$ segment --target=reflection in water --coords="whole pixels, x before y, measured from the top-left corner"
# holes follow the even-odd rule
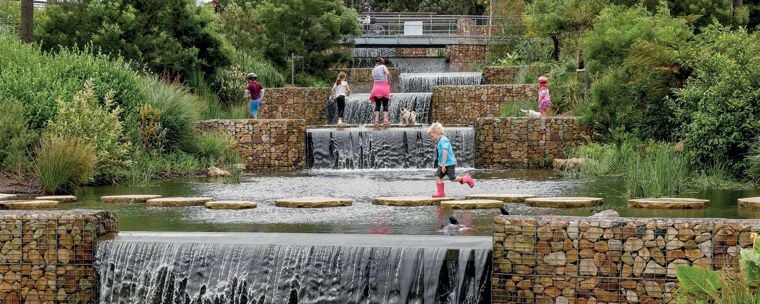
[[[500,213],[498,209],[464,211],[440,209],[433,206],[408,208],[371,205],[371,198],[381,196],[428,196],[436,191],[433,179],[433,169],[371,169],[367,170],[318,170],[284,173],[269,173],[244,176],[240,184],[224,184],[206,179],[162,181],[143,187],[132,188],[122,185],[84,188],[79,196],[81,203],[63,205],[65,209],[85,208],[117,211],[121,230],[174,231],[245,231],[278,232],[358,233],[371,233],[370,228],[379,233],[433,235],[450,215],[471,222],[471,235],[491,235],[493,217]],[[685,196],[711,199],[711,205],[706,210],[662,210],[628,209],[624,197],[624,187],[622,178],[580,179],[562,178],[552,171],[513,170],[509,171],[487,170],[475,170],[463,168],[462,173],[469,172],[479,181],[475,188],[447,184],[447,194],[458,199],[470,194],[497,193],[519,193],[546,196],[595,196],[604,198],[604,205],[590,208],[566,209],[537,208],[518,204],[505,204],[511,214],[519,215],[546,214],[584,216],[607,209],[612,209],[627,217],[698,217],[759,218],[760,214],[746,211],[737,212],[736,199],[740,197],[760,196],[760,190],[744,191],[713,190],[686,194]],[[117,194],[160,194],[166,196],[211,196],[217,199],[250,200],[258,202],[257,209],[241,210],[208,210],[202,207],[174,208],[149,208],[142,205],[107,205],[99,202],[99,196]],[[304,210],[274,207],[274,200],[294,196],[330,196],[352,198],[354,204],[349,207]]]

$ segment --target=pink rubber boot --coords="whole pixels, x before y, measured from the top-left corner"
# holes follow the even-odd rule
[[[438,192],[437,193],[432,195],[433,198],[441,198],[445,197],[444,186],[444,184],[442,183],[438,183],[436,184]]]
[[[466,183],[467,184],[468,184],[470,188],[473,188],[475,184],[475,182],[473,178],[468,174],[465,174],[462,178],[460,182],[462,184]]]

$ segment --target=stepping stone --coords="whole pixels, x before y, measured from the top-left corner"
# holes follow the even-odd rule
[[[15,194],[8,194],[0,193],[0,201],[8,200],[12,200],[17,199],[17,195]]]
[[[760,197],[751,197],[749,198],[741,198],[737,200],[739,209],[740,208],[751,209],[760,209]]]
[[[429,197],[379,197],[373,199],[372,204],[378,205],[397,206],[405,206],[409,207],[424,206],[438,205],[441,201],[452,200],[454,199],[449,197],[441,198],[434,198],[427,196]]]
[[[642,199],[634,199],[628,200],[628,207],[631,208],[658,209],[703,209],[709,204],[709,200],[705,199],[685,198],[644,198]]]
[[[58,206],[59,202],[52,200],[28,200],[24,201],[0,201],[0,209],[19,210],[29,210],[50,209],[54,209]]]
[[[352,200],[348,199],[325,197],[302,197],[300,198],[293,198],[279,199],[275,201],[275,205],[279,207],[296,208],[318,208],[331,207],[352,206]]]
[[[536,195],[528,194],[478,194],[474,195],[466,195],[465,198],[467,200],[481,199],[492,200],[498,200],[503,202],[512,203],[521,203],[525,201],[525,199],[530,198],[536,197]]]
[[[113,196],[102,196],[100,200],[104,203],[118,204],[125,203],[145,203],[147,200],[152,199],[160,198],[162,195],[115,195]]]
[[[465,200],[459,200],[443,201],[439,204],[444,208],[457,209],[497,209],[503,207],[504,202],[500,200],[480,199],[467,199]]]
[[[525,200],[525,204],[535,207],[564,208],[573,208],[590,207],[595,206],[602,205],[603,200],[602,198],[586,197],[541,197],[539,198],[528,198]]]
[[[168,197],[166,198],[156,198],[147,200],[145,204],[146,206],[157,207],[175,207],[198,206],[204,206],[205,203],[213,199],[209,197]]]
[[[251,209],[257,207],[257,203],[250,201],[211,201],[205,203],[205,207],[209,209]]]
[[[60,195],[56,196],[39,196],[34,199],[37,200],[49,200],[56,201],[60,203],[72,203],[77,201],[77,200],[76,196],[70,195]]]

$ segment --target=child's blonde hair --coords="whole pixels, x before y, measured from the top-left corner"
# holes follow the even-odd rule
[[[432,124],[427,131],[428,135],[429,134],[435,133],[439,135],[443,135],[444,133],[444,129],[442,124],[438,122],[436,122]]]
[[[346,73],[345,73],[341,71],[338,75],[335,84],[336,86],[341,84],[341,81],[345,80],[347,76]]]

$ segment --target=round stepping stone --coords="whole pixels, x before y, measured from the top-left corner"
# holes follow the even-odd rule
[[[749,198],[741,198],[737,200],[739,209],[740,208],[751,209],[760,209],[760,197],[751,197]]]
[[[439,204],[444,208],[457,209],[497,209],[503,207],[504,202],[500,200],[478,199],[467,199],[465,200],[459,200],[443,201]]]
[[[100,200],[104,203],[118,204],[125,203],[144,203],[150,199],[160,198],[162,195],[116,195],[112,196],[102,196]]]
[[[211,201],[205,203],[205,207],[209,209],[249,209],[257,207],[257,203],[250,201]]]
[[[17,195],[15,194],[8,194],[0,193],[0,201],[7,200],[12,200],[17,199]]]
[[[325,197],[303,197],[301,198],[293,198],[279,199],[275,201],[275,205],[279,207],[296,208],[316,208],[331,207],[352,206],[352,200],[348,199]]]
[[[39,196],[34,199],[37,200],[49,200],[56,201],[60,203],[72,203],[77,201],[77,200],[76,196],[70,195],[60,195],[56,196]]]
[[[642,199],[634,199],[628,200],[628,207],[631,208],[658,209],[702,209],[708,206],[709,200],[705,199],[685,198],[644,198]]]
[[[528,194],[478,194],[474,195],[466,195],[465,198],[467,200],[483,199],[490,200],[498,200],[503,202],[512,203],[521,203],[525,201],[525,199],[530,198],[536,197],[536,195]]]
[[[373,199],[372,203],[376,205],[399,206],[405,206],[410,207],[423,206],[438,205],[440,202],[448,200],[453,200],[453,198],[446,197],[442,198],[422,197],[379,197]]]
[[[204,206],[205,203],[213,199],[209,197],[168,197],[166,198],[158,198],[150,199],[145,202],[146,206],[159,207],[175,207],[198,206]]]
[[[21,210],[30,210],[49,209],[53,209],[57,207],[59,203],[58,201],[50,200],[29,200],[25,201],[4,201],[0,202],[0,209]]]
[[[603,198],[585,197],[541,197],[539,198],[528,198],[524,201],[527,205],[535,207],[566,208],[573,208],[588,207],[602,205]]]

